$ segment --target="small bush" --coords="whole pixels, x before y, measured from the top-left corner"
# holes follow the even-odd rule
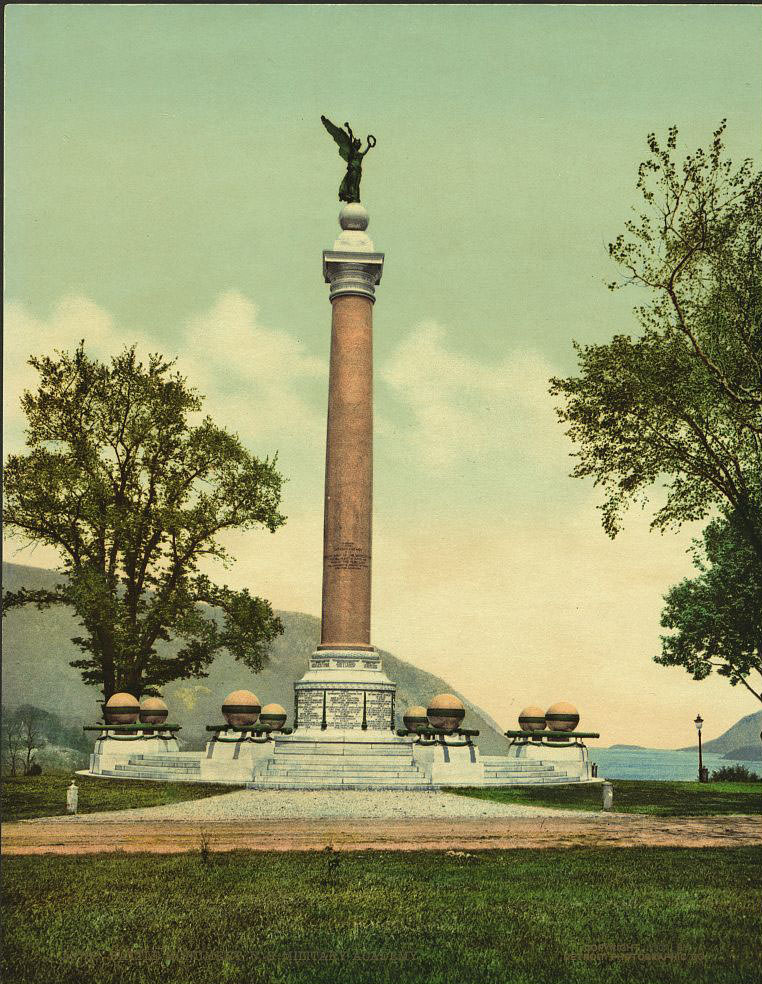
[[[716,782],[762,782],[762,777],[743,766],[725,766],[711,773],[711,781]]]
[[[26,774],[30,776],[38,776],[42,774],[42,768],[38,762],[34,762],[30,765]]]

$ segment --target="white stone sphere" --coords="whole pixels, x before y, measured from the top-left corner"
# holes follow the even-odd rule
[[[361,203],[357,202],[353,202],[344,204],[339,214],[339,223],[342,230],[363,231],[367,229],[369,222],[369,216],[367,211]]]

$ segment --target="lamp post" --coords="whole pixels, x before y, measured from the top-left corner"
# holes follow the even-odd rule
[[[699,782],[706,782],[707,779],[703,765],[702,754],[702,748],[701,735],[703,720],[699,713],[694,722],[698,735],[699,774]]]

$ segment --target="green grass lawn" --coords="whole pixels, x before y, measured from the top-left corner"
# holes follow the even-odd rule
[[[218,784],[157,783],[148,781],[103,779],[75,776],[78,787],[78,812],[86,813],[163,805],[197,799],[229,792],[235,787]],[[41,817],[62,815],[66,813],[66,790],[73,777],[70,772],[30,776],[2,777],[2,818],[4,822]]]
[[[614,812],[648,814],[658,816],[704,816],[734,814],[762,814],[762,783],[715,783],[613,780],[614,799],[613,808]],[[461,795],[494,801],[589,811],[602,810],[602,793],[600,785],[580,785],[490,789],[453,789],[449,791]]]
[[[560,984],[672,984],[676,982],[726,984],[759,980],[762,931],[762,849],[654,849],[649,848],[488,851],[460,857],[440,853],[236,853],[157,856],[135,855],[8,857],[3,863],[5,926],[2,968],[4,979],[15,984],[253,984],[529,984],[550,981]]]

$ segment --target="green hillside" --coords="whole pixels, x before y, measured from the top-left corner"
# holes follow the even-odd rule
[[[10,612],[3,622],[3,657],[2,674],[3,702],[10,706],[30,704],[83,723],[95,723],[100,712],[98,690],[84,685],[78,672],[67,664],[81,655],[70,639],[81,631],[74,617],[65,609],[54,607],[42,612],[31,606]],[[176,682],[165,689],[164,696],[170,707],[170,718],[183,726],[182,736],[189,747],[197,747],[205,737],[205,725],[221,722],[220,703],[230,691],[244,687],[254,691],[263,702],[277,701],[287,709],[290,723],[293,716],[293,683],[304,674],[309,656],[319,641],[319,619],[302,613],[279,612],[285,631],[274,643],[270,664],[257,676],[226,653],[215,659],[206,678]],[[385,671],[397,685],[397,710],[400,727],[403,712],[409,705],[424,703],[433,695],[441,691],[457,692],[445,681],[382,651]],[[484,754],[504,754],[509,746],[496,723],[459,693],[468,708],[464,726],[480,729],[479,747]],[[53,571],[19,565],[3,563],[3,588],[11,590],[50,586],[59,578]]]

